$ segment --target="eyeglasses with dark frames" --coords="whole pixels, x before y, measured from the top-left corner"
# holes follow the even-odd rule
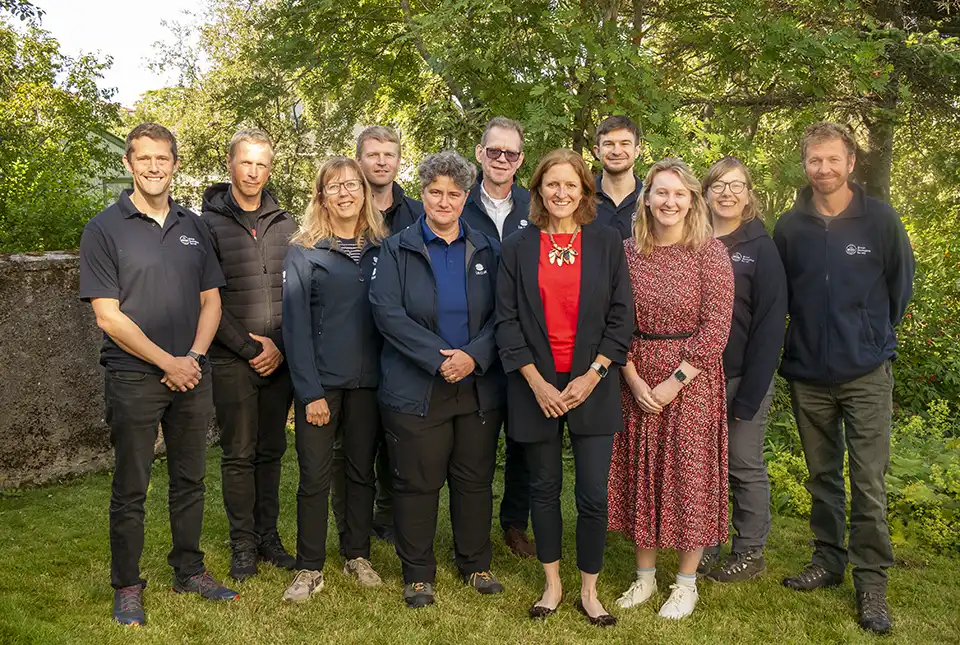
[[[485,148],[485,153],[488,159],[493,160],[497,160],[503,155],[509,163],[515,163],[519,158],[521,153],[517,151],[505,150],[487,147],[489,148]]]
[[[739,195],[746,189],[746,183],[742,181],[737,180],[729,182],[718,181],[710,184],[710,190],[716,194],[722,194],[727,187],[729,187],[732,194]]]

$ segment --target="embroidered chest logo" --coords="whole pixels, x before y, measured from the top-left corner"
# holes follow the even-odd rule
[[[186,246],[198,246],[199,244],[195,238],[189,237],[186,235],[181,235],[179,238],[180,243]]]
[[[485,268],[483,264],[479,263],[475,265],[475,271],[476,275],[481,275],[479,276],[485,275],[487,274],[487,270]]]
[[[755,263],[755,259],[749,256],[741,254],[740,252],[736,252],[731,256],[731,260],[734,262],[746,264]]]
[[[524,219],[519,220],[519,228],[526,228],[528,225],[528,220]]]
[[[854,244],[847,245],[845,250],[847,255],[853,256],[858,255],[865,255],[871,253],[871,249],[863,246],[859,246]]]

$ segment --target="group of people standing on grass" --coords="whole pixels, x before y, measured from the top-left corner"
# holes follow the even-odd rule
[[[376,125],[358,135],[355,158],[331,157],[321,164],[299,224],[265,188],[273,160],[272,142],[259,130],[242,130],[231,139],[227,161],[231,180],[207,188],[200,219],[171,200],[168,187],[178,167],[176,140],[162,125],[142,124],[128,134],[124,159],[135,187],[88,223],[82,239],[80,297],[91,301],[104,336],[106,416],[116,454],[110,514],[114,619],[123,624],[145,624],[140,571],[144,507],[158,423],[167,444],[174,590],[223,601],[238,596],[206,571],[200,546],[206,430],[214,407],[221,431],[223,498],[230,526],[231,578],[243,582],[265,561],[296,572],[283,599],[303,602],[323,588],[329,506],[332,500],[344,572],[365,587],[382,584],[371,556],[371,534],[394,544],[402,566],[405,604],[414,608],[434,604],[435,538],[441,488],[448,484],[455,564],[465,584],[486,595],[504,591],[492,568],[493,482],[500,430],[506,433],[505,489],[498,516],[509,550],[541,561],[546,582],[527,613],[537,621],[556,613],[561,603],[563,446],[566,427],[573,456],[577,564],[582,580],[575,607],[595,626],[615,625],[596,592],[608,529],[622,533],[635,544],[637,578],[615,602],[627,610],[657,594],[656,561],[660,548],[678,552],[678,573],[659,615],[680,620],[696,609],[698,573],[721,583],[753,579],[765,571],[764,548],[771,522],[763,437],[778,363],[790,392],[810,475],[815,546],[811,564],[782,583],[798,591],[838,585],[852,561],[860,626],[875,633],[890,630],[885,571],[892,563],[883,478],[888,459],[895,330],[912,292],[913,256],[897,212],[850,181],[857,145],[847,129],[829,122],[808,127],[800,146],[808,184],[768,236],[748,168],[733,156],[718,160],[699,181],[684,162],[669,157],[652,165],[643,181],[633,173],[641,138],[631,119],[612,115],[598,125],[594,153],[604,170],[595,178],[581,155],[561,148],[539,160],[528,191],[514,181],[524,158],[523,128],[503,116],[490,120],[474,152],[483,172],[452,150],[427,156],[417,169],[423,202],[408,198],[395,181],[402,156],[396,132]],[[278,533],[280,462],[286,446],[284,426],[292,402],[299,469],[296,555],[286,552]],[[852,494],[848,548],[843,466],[848,451]],[[731,554],[718,557],[728,537],[728,498],[733,497]]]

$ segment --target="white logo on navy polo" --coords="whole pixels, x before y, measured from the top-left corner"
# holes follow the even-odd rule
[[[745,263],[743,264],[756,262],[752,257],[744,255],[739,252],[735,252],[731,257],[732,262]]]
[[[853,244],[848,244],[845,250],[847,252],[845,253],[851,256],[858,255],[865,255],[870,253],[872,251],[868,248],[864,247]]]
[[[524,228],[528,226],[528,220],[524,219],[521,219],[519,223],[519,228]]]
[[[196,246],[199,244],[197,240],[193,238],[186,235],[182,235],[178,238],[182,245],[189,246]]]
[[[479,263],[475,265],[475,269],[476,275],[485,275],[488,273],[487,272],[485,268],[482,264]]]

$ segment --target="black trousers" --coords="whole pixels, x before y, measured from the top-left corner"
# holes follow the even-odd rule
[[[577,509],[576,542],[578,568],[585,573],[598,574],[602,569],[608,517],[608,482],[614,435],[580,435],[570,433],[575,467],[575,500]],[[531,514],[538,558],[543,563],[555,562],[561,559],[562,530],[561,496],[563,473],[562,448],[563,430],[566,420],[566,415],[557,420],[557,433],[546,441],[524,444],[530,473]],[[558,389],[562,390],[569,381],[569,374],[559,374]]]
[[[490,526],[492,515],[492,487],[496,458],[496,444],[503,413],[499,410],[480,413],[474,381],[449,384],[438,376],[434,383],[428,413],[423,417],[382,409],[394,482],[394,520],[397,553],[402,565],[404,582],[433,582],[436,574],[434,547],[440,491],[446,481],[449,487],[449,501],[456,564],[461,573],[466,574],[489,570],[492,557]]]
[[[505,442],[504,491],[500,506],[500,526],[505,531],[512,527],[519,528],[526,532],[530,510],[530,475],[523,444],[515,441],[506,434],[506,429],[504,425]]]
[[[205,489],[206,443],[207,431],[213,412],[211,377],[209,369],[205,369],[197,387],[187,392],[174,392],[161,383],[159,375],[128,371],[107,371],[105,375],[105,416],[111,432],[111,442],[115,452],[115,461],[110,505],[111,583],[114,588],[147,584],[140,574],[139,564],[144,542],[144,506],[150,478],[158,426],[162,426],[167,455],[169,479],[168,500],[172,539],[168,560],[177,576],[186,577],[204,570],[203,555],[199,545],[202,526]]]
[[[345,552],[347,558],[369,557],[374,491],[374,463],[381,424],[375,388],[361,388],[349,390],[327,390],[325,398],[331,413],[329,422],[321,427],[307,423],[304,404],[297,402],[295,406],[295,428],[300,477],[297,495],[297,569],[322,570],[325,561],[328,518],[328,506],[335,438],[338,429],[342,429],[345,458],[346,489],[345,504]]]
[[[269,377],[261,377],[243,358],[212,360],[213,394],[222,451],[221,465],[223,500],[230,527],[230,539],[233,546],[255,547],[264,538],[276,533],[280,508],[279,491],[282,458],[286,448],[285,426],[292,399],[292,386],[288,369],[284,363]]]
[[[393,527],[393,484],[388,451],[385,439],[385,433],[381,432],[375,465],[376,492],[373,525],[379,527]],[[346,533],[346,472],[345,451],[342,432],[337,432],[335,438],[330,493],[330,500],[337,528],[342,540]]]

